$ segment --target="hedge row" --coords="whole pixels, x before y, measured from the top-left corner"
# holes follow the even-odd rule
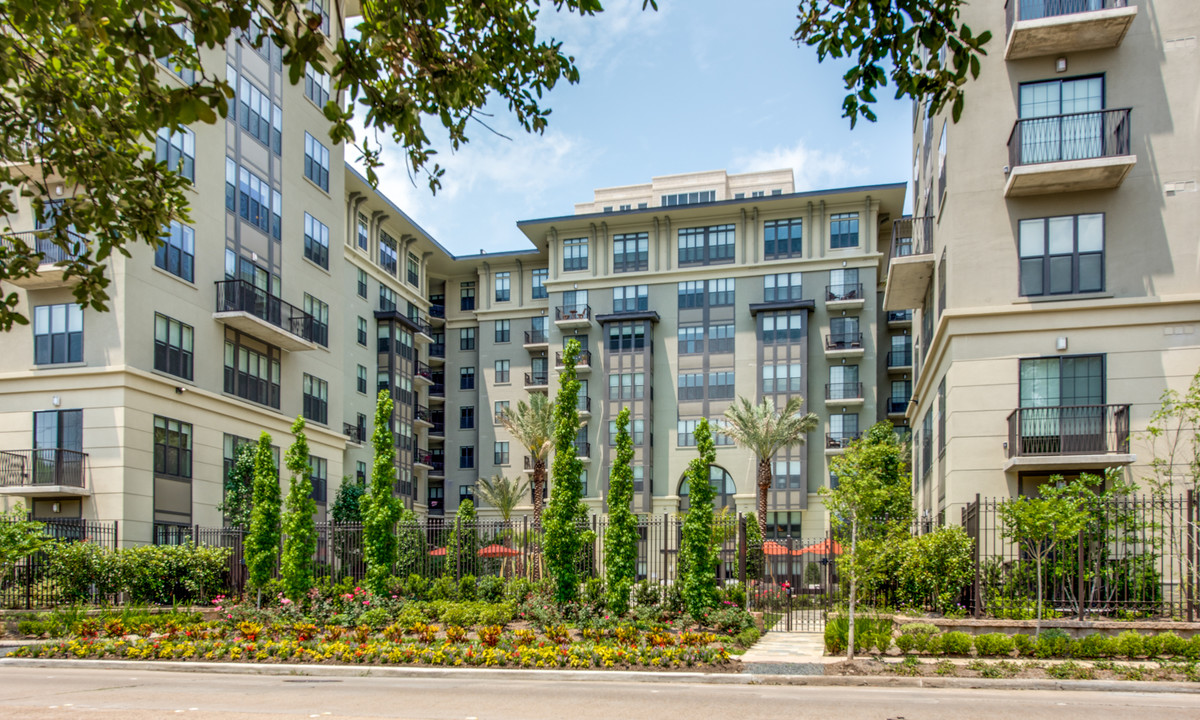
[[[55,543],[46,549],[49,579],[53,584],[60,600],[77,602],[107,599],[124,592],[130,602],[161,604],[201,602],[221,591],[225,583],[224,577],[230,552],[228,548],[195,546],[188,544],[173,546],[143,546],[110,550],[93,543]]]

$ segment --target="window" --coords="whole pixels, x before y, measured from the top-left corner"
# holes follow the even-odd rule
[[[715,190],[690,192],[674,194],[661,195],[661,207],[667,207],[681,205],[687,205],[700,203],[715,202],[716,198]]]
[[[861,387],[859,383],[859,368],[855,365],[834,365],[829,368],[829,384],[827,390],[827,399],[836,400],[856,399],[862,397]]]
[[[802,312],[792,313],[762,313],[762,343],[767,345],[774,344],[783,344],[799,342],[804,339],[804,329],[806,313]]]
[[[496,320],[494,331],[494,343],[508,343],[511,339],[511,320]]]
[[[329,228],[305,211],[304,216],[304,256],[322,268],[328,269],[328,260]]]
[[[826,301],[852,300],[863,299],[862,287],[859,281],[859,272],[857,268],[835,269],[830,272],[830,283],[826,295]]]
[[[734,258],[734,224],[696,228],[686,228],[678,230],[678,261],[680,266],[732,262]]]
[[[460,429],[473,429],[475,426],[475,410],[474,406],[462,406],[460,409]]]
[[[580,472],[580,480],[581,496],[586,497],[588,493],[588,478],[587,469],[583,468]]]
[[[459,465],[460,469],[467,469],[474,468],[475,464],[474,455],[474,446],[461,446],[460,449]]]
[[[329,168],[330,161],[328,149],[314,137],[306,131],[305,136],[305,158],[304,175],[322,189],[328,192]]]
[[[735,293],[734,286],[734,280],[730,278],[726,279],[708,280],[708,301],[710,307],[724,306],[733,305]]]
[[[690,447],[696,445],[694,433],[698,420],[679,420],[677,426],[677,446],[682,447]]]
[[[830,247],[834,249],[843,248],[857,247],[859,243],[859,226],[858,213],[834,213],[830,219]]]
[[[362,394],[367,394],[367,368],[362,365],[357,365],[356,374],[356,391]]]
[[[355,478],[360,484],[364,484],[366,482],[367,470],[367,465],[365,461],[356,461],[356,473]]]
[[[734,373],[731,371],[723,371],[719,372],[710,372],[708,378],[708,388],[707,395],[709,399],[732,399],[734,396]]]
[[[855,317],[831,317],[830,347],[837,348],[849,348],[861,346],[862,338],[859,329],[859,319]]]
[[[704,398],[704,377],[703,373],[681,373],[678,377],[678,401],[701,400]]]
[[[409,284],[415,287],[419,287],[419,260],[415,254],[409,253],[407,257],[407,262],[406,266],[407,274],[407,280]]]
[[[460,289],[460,310],[465,311],[473,311],[475,308],[475,282],[462,282]]]
[[[328,495],[327,470],[327,463],[326,459],[310,455],[309,459],[311,490],[311,498],[318,504],[322,505],[326,504]]]
[[[803,481],[802,462],[798,460],[777,460],[773,462],[774,487],[778,489],[784,489],[789,488],[793,489],[804,488]]]
[[[837,441],[845,442],[853,439],[858,436],[858,414],[832,414],[830,418],[831,435]]]
[[[460,340],[460,350],[468,351],[476,349],[476,328],[460,328],[459,332]]]
[[[730,353],[734,352],[734,346],[735,326],[732,324],[725,324],[721,325],[712,325],[707,328],[708,344],[708,352],[713,354],[720,353]]]
[[[396,242],[392,237],[385,232],[381,231],[380,236],[380,264],[385,271],[394,276],[398,273],[398,254]]]
[[[327,382],[307,374],[303,374],[303,413],[305,418],[323,424],[327,424],[327,411],[328,391]]]
[[[613,272],[648,271],[648,233],[636,233],[634,234],[621,234],[613,236]]]
[[[328,336],[329,308],[328,304],[306,293],[303,298],[304,310],[312,319],[312,340],[323,346],[328,346]]]
[[[368,339],[368,324],[366,319],[360,316],[357,319],[357,341],[359,345],[366,347]]]
[[[157,132],[155,163],[165,163],[169,169],[194,182],[195,178],[195,137],[192,130],[185,128],[173,133],[169,129],[163,128]]]
[[[471,390],[475,388],[475,367],[464,367],[460,369],[460,390]]]
[[[163,244],[156,249],[155,256],[155,265],[160,268],[189,282],[193,282],[194,250],[194,232],[193,228],[172,220],[167,231],[163,236]]]
[[[642,399],[644,395],[644,373],[638,373],[609,374],[609,399]]]
[[[279,408],[280,396],[280,362],[281,350],[236,332],[231,337],[227,335],[225,344],[224,391],[247,400],[275,408]]]
[[[641,465],[637,465],[632,468],[633,472],[633,476],[634,492],[642,492],[644,489],[645,467]]]
[[[329,99],[330,93],[330,76],[317,70],[309,64],[306,68],[305,79],[305,94],[317,107],[323,110]]]
[[[154,369],[189,380],[193,378],[193,327],[161,314],[155,313],[155,324]]]
[[[154,416],[154,473],[160,475],[187,479],[192,477],[192,428],[190,424],[159,416]]]
[[[636,446],[640,446],[644,444],[645,429],[645,421],[642,419],[631,419],[629,428],[632,444]],[[610,446],[616,446],[617,434],[616,420],[609,421],[608,434],[608,441]]]
[[[1099,157],[1104,155],[1107,136],[1116,130],[1112,128],[1106,129],[1104,114],[1100,112],[1105,108],[1104,78],[1100,76],[1021,84],[1020,89],[1020,119],[1017,139],[1020,144],[1020,164],[1029,164]]]
[[[507,271],[503,272],[497,272],[495,276],[495,302],[509,302],[511,299],[511,273]]]
[[[1019,225],[1020,278],[1020,295],[1027,296],[1096,292],[1104,290],[1104,214],[1088,214],[1020,220]]]
[[[678,331],[678,354],[698,354],[704,352],[704,339],[705,327],[681,327]]]
[[[646,327],[644,321],[635,323],[618,323],[609,325],[609,352],[633,351],[645,349]]]
[[[360,298],[366,299],[368,292],[368,277],[366,271],[360,268],[356,269],[357,279],[357,293]]]
[[[588,268],[588,238],[573,238],[563,240],[563,272],[585,270]]]
[[[360,212],[357,217],[357,231],[356,235],[358,248],[367,252],[369,245],[369,236],[370,234],[368,217]]]
[[[532,299],[544,299],[548,298],[548,293],[544,284],[548,278],[548,269],[544,268],[532,270]]]
[[[764,259],[770,260],[802,256],[802,220],[798,218],[784,220],[768,221],[764,223]]]
[[[511,382],[510,373],[511,365],[511,361],[507,360],[496,360],[496,383],[502,383]]]
[[[766,365],[762,366],[763,394],[773,394],[799,393],[804,390],[803,381],[803,363],[792,363],[790,364]]]
[[[509,442],[505,441],[498,441],[494,443],[494,465],[508,465],[510,462],[509,447]]]
[[[704,281],[689,281],[678,283],[678,308],[688,308],[703,307],[705,299],[705,285]]]
[[[227,208],[233,211],[232,195],[230,191],[230,170],[235,171],[237,178],[237,209],[241,217],[276,239],[281,239],[281,226],[282,198],[280,193],[272,189],[268,183],[246,168],[232,165],[232,161],[227,160]]]
[[[802,272],[768,275],[764,277],[764,302],[776,302],[802,299]]]
[[[82,308],[74,303],[66,304],[35,306],[34,311],[34,338],[35,364],[40,365],[83,362],[83,337]]]
[[[231,77],[231,82],[237,90],[236,100],[239,125],[250,135],[279,154],[281,150],[282,109],[271,102],[270,98],[244,76],[235,82]]]
[[[1105,404],[1105,372],[1103,355],[1086,355],[1027,359],[1020,360],[1020,407],[1025,408],[1081,406],[1096,406]],[[1023,423],[1029,422],[1023,414]],[[1030,413],[1027,417],[1032,418],[1036,414]]]
[[[195,70],[181,65],[172,61],[170,57],[159,58],[159,61],[166,69],[189,85],[194,84],[195,78]],[[185,44],[195,46],[194,32],[183,22],[171,24],[172,28]]]
[[[613,289],[613,313],[644,311],[648,310],[648,285],[643,285],[617,287]]]

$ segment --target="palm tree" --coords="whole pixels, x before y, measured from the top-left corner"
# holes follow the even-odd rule
[[[529,487],[529,481],[522,479],[510,479],[498,473],[490,478],[479,478],[475,489],[478,496],[501,513],[502,519],[506,524],[510,521],[513,510],[520,504]]]
[[[724,414],[726,422],[715,429],[719,432],[730,437],[741,446],[754,452],[757,458],[757,521],[764,538],[766,533],[767,495],[773,479],[772,458],[779,450],[804,443],[807,434],[818,427],[819,419],[814,413],[802,414],[804,399],[793,395],[782,409],[777,411],[772,400],[768,398],[758,405],[753,405],[745,397],[740,397]]]
[[[547,395],[533,394],[528,404],[524,401],[520,401],[515,409],[506,408],[500,418],[503,425],[517,442],[521,444],[532,458],[533,468],[531,481],[533,492],[534,526],[540,528],[546,479],[546,461],[553,444],[554,415],[553,410],[554,405]]]

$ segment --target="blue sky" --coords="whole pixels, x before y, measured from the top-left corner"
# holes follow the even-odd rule
[[[529,243],[515,225],[520,220],[571,214],[575,202],[591,201],[593,188],[648,182],[654,176],[717,169],[739,172],[789,167],[794,169],[797,190],[904,181],[911,172],[910,103],[889,98],[879,103],[877,124],[862,122],[852,131],[841,113],[843,61],[818,64],[815,51],[792,42],[796,4],[772,0],[659,0],[659,11],[641,11],[641,0],[608,0],[604,14],[588,18],[557,14],[545,3],[538,29],[562,41],[581,69],[579,85],[560,84],[544,98],[553,111],[544,135],[526,135],[498,107],[492,125],[512,139],[501,138],[476,125],[469,144],[453,154],[441,150],[439,158],[447,173],[436,197],[423,182],[411,183],[397,148],[385,148],[380,189],[449,250],[461,254],[525,248]],[[435,139],[434,122],[426,126]]]

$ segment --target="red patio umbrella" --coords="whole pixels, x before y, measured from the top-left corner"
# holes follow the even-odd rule
[[[447,550],[444,546],[430,551],[429,554],[431,556],[444,556],[447,554]]]
[[[767,555],[788,555],[789,551],[785,545],[773,540],[769,540],[763,543],[763,552]]]
[[[839,555],[843,552],[841,546],[837,542],[830,539],[827,539],[820,542],[792,552],[795,555],[800,555],[810,553],[821,555]]]
[[[487,558],[512,557],[521,554],[517,550],[497,544],[492,544],[482,548],[478,552],[479,556]]]

